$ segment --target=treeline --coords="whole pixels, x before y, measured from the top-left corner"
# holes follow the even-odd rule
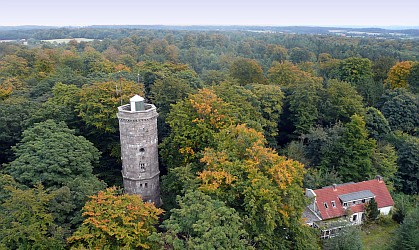
[[[22,246],[26,248],[101,248],[105,246],[133,248],[206,249],[213,248],[240,249],[316,249],[321,246],[315,231],[305,226],[301,216],[307,202],[303,188],[317,188],[334,183],[368,180],[378,175],[383,176],[397,198],[395,217],[401,223],[407,214],[414,219],[413,207],[418,191],[419,141],[418,135],[419,115],[419,69],[417,40],[376,40],[304,35],[260,34],[245,32],[144,31],[119,29],[109,31],[116,39],[109,38],[88,43],[72,41],[61,46],[48,44],[32,47],[4,43],[0,44],[0,160],[1,166],[0,191],[0,247],[13,249]],[[121,103],[127,103],[134,94],[140,94],[158,107],[163,210],[142,202],[135,196],[123,195],[119,189],[111,186],[122,186],[117,108]],[[50,30],[52,38],[60,38],[57,33],[64,30]]]

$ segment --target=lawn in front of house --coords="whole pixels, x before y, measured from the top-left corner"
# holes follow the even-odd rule
[[[399,224],[391,219],[392,218],[386,217],[388,218],[381,218],[375,223],[364,224],[362,227],[362,231],[361,236],[363,244],[364,249],[369,250],[383,250],[390,249],[392,244],[396,237],[395,234],[396,229],[399,227]]]

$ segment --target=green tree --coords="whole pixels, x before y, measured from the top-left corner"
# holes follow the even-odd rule
[[[386,179],[388,183],[395,179],[395,175],[398,171],[397,158],[398,160],[396,149],[390,144],[386,142],[377,143],[377,146],[374,151],[372,158],[373,168],[376,174],[380,175]]]
[[[419,207],[416,206],[412,211],[408,213],[396,234],[396,240],[393,249],[401,249],[399,248],[410,250],[419,249],[419,226],[418,228],[419,220]]]
[[[93,79],[97,78],[101,79],[100,78],[112,72],[113,68],[113,64],[108,60],[99,52],[95,49],[89,46],[86,46],[82,54],[81,59],[83,63],[82,70],[83,77],[84,76]]]
[[[336,155],[335,161],[338,173],[343,177],[344,181],[361,181],[372,177],[374,173],[372,162],[372,157],[376,144],[375,140],[368,138],[368,133],[365,127],[365,123],[362,116],[356,114],[351,117],[351,121],[347,124],[344,125],[345,131],[341,141],[342,145],[342,148],[338,148],[335,152],[343,152],[339,155]]]
[[[26,124],[28,120],[30,120],[33,114],[36,113],[37,109],[40,108],[39,104],[20,97],[12,97],[8,99],[0,102],[0,164],[12,161],[14,158],[12,148],[21,138],[22,131],[27,128]]]
[[[388,91],[382,98],[382,102],[379,106],[379,108],[385,117],[388,121],[390,126],[393,131],[400,130],[407,133],[411,134],[415,134],[418,129],[419,125],[419,97],[411,93],[404,89],[397,89],[392,91]]]
[[[321,188],[326,186],[330,186],[331,183],[342,183],[342,179],[334,169],[330,170],[326,170],[311,168],[309,169],[308,169],[306,174],[304,177],[304,187],[312,189],[316,189]]]
[[[397,132],[387,138],[395,147],[397,151],[397,157],[398,155],[397,163],[399,167],[396,175],[397,179],[396,183],[399,189],[406,194],[419,194],[419,174],[419,138],[406,134],[399,132]]]
[[[336,123],[336,121],[348,122],[351,116],[355,114],[363,114],[364,110],[362,98],[357,92],[355,88],[348,83],[334,80],[330,80],[322,95],[320,109],[320,113],[322,114],[321,119],[326,125]]]
[[[78,104],[80,89],[73,85],[67,85],[59,82],[54,85],[52,89],[53,96],[46,101],[47,102],[42,103],[40,108],[35,110],[32,115],[31,118],[26,121],[25,125],[28,127],[32,126],[36,123],[42,122],[51,119],[55,120],[57,122],[64,122],[70,127],[79,130],[81,126],[81,121],[77,114],[74,107]]]
[[[392,214],[392,218],[398,223],[401,224],[408,213],[414,209],[417,205],[419,200],[419,196],[415,195],[407,195],[403,193],[399,192],[401,193],[394,193],[392,196],[393,199],[395,204],[394,207]]]
[[[319,84],[299,84],[293,88],[292,93],[286,97],[289,103],[290,116],[290,120],[293,124],[295,128],[294,134],[300,134],[307,133],[311,127],[315,125],[319,117],[319,112],[318,108],[320,104],[320,94],[323,87]]]
[[[408,83],[408,87],[409,89],[412,93],[419,94],[419,63],[417,62],[413,64],[410,70],[410,72],[407,78]]]
[[[337,149],[340,145],[345,129],[340,122],[330,127],[323,127],[319,126],[310,128],[309,132],[301,136],[301,139],[307,143],[303,146],[304,154],[307,158],[309,162],[308,166],[317,168],[321,167],[322,163],[327,162],[325,172],[336,170],[335,164],[331,164],[332,160],[331,159],[335,156]]]
[[[146,62],[141,62],[137,65],[139,74],[141,77],[141,81],[144,86],[144,92],[146,98],[153,99],[151,93],[151,88],[156,81],[157,80],[162,80],[170,76],[178,79],[182,79],[187,81],[188,85],[194,88],[198,88],[200,85],[197,74],[186,65],[184,64],[176,64],[167,62],[165,63],[161,63],[149,61],[144,61]]]
[[[396,59],[392,57],[387,56],[383,56],[374,61],[373,62],[372,69],[374,82],[375,81],[383,84],[388,75],[390,68],[396,64]]]
[[[163,121],[167,116],[170,110],[170,106],[175,103],[182,100],[188,96],[189,94],[194,92],[194,88],[190,85],[188,81],[171,75],[162,79],[157,79],[151,87],[151,99],[153,103],[158,108],[159,116],[163,116]]]
[[[362,116],[356,114],[351,117],[351,121],[343,126],[339,123],[330,128],[312,128],[308,134],[303,135],[303,140],[308,141],[304,147],[305,155],[310,159],[310,165],[315,167],[326,173],[336,171],[338,175],[344,182],[355,181],[362,181],[367,179],[373,177],[377,170],[373,168],[373,158],[376,147],[376,141],[368,137],[368,133],[365,127],[365,123]]]
[[[298,83],[321,83],[321,78],[313,76],[313,75],[300,69],[292,63],[288,61],[284,61],[280,63],[275,61],[271,64],[271,67],[268,71],[268,76],[270,83],[282,86],[290,86],[294,85]]]
[[[336,236],[332,238],[325,240],[324,245],[324,249],[329,250],[359,250],[363,249],[361,237],[360,233],[360,229],[354,226],[349,226],[341,230],[340,233]]]
[[[350,82],[348,83],[353,83],[355,86],[364,81],[364,80],[372,77],[372,64],[370,60],[366,58],[351,57],[345,59],[340,62],[339,67],[339,77],[341,81]]]
[[[242,220],[237,212],[232,208],[227,207],[222,201],[215,200],[199,191],[188,191],[184,197],[177,196],[177,201],[180,207],[172,210],[170,218],[164,221],[162,227],[167,231],[154,236],[159,238],[166,246],[168,245],[175,249],[252,249],[246,239],[246,232],[242,223]]]
[[[19,182],[28,186],[32,186],[40,182],[47,187],[60,186],[65,184],[79,176],[87,177],[92,174],[93,164],[97,163],[99,156],[98,150],[88,141],[84,137],[74,135],[74,131],[69,129],[63,122],[57,123],[52,120],[48,120],[41,123],[35,124],[35,126],[24,131],[22,141],[13,149],[16,155],[16,159],[6,166],[6,171],[14,177]]]
[[[195,89],[187,79],[180,78],[176,75],[171,75],[161,79],[157,79],[151,87],[150,93],[151,99],[153,104],[157,107],[159,115],[158,120],[158,127],[159,139],[161,140],[167,136],[168,136],[170,130],[168,125],[166,121],[167,116],[170,110],[171,105],[184,99],[190,94],[195,92]]]
[[[74,131],[69,129],[63,122],[57,123],[52,120],[48,120],[44,122],[35,124],[35,126],[24,131],[22,140],[14,149],[16,159],[5,166],[5,172],[13,176],[16,181],[27,186],[32,187],[38,183],[42,183],[50,190],[57,190],[63,187],[68,187],[68,195],[62,197],[61,201],[56,204],[57,214],[63,217],[68,217],[65,222],[74,226],[80,223],[80,211],[86,200],[88,195],[92,195],[105,186],[103,182],[99,181],[92,173],[93,165],[99,160],[99,152],[93,145],[83,137],[74,135]],[[58,208],[68,202],[70,208]]]
[[[10,192],[10,197],[0,204],[0,248],[11,249],[64,249],[63,232],[61,228],[54,224],[53,216],[48,209],[48,204],[53,196],[45,191],[42,185],[38,185],[31,189],[21,189],[11,186],[3,187]]]
[[[287,49],[280,45],[272,44],[268,44],[267,47],[267,51],[272,61],[278,61],[280,62],[285,60],[287,56]]]
[[[126,194],[120,195],[115,187],[113,187],[100,192],[95,196],[91,196],[91,200],[87,202],[83,209],[84,222],[70,238],[67,239],[72,248],[79,249],[89,248],[102,249],[131,249],[136,248],[149,249],[151,244],[148,238],[156,230],[154,226],[158,220],[158,216],[163,213],[163,210],[157,208],[151,203],[144,203],[139,195],[132,195]]]
[[[379,140],[385,137],[391,130],[389,124],[387,120],[381,112],[377,109],[373,107],[368,107],[366,108],[365,117],[366,128],[368,131],[369,135],[373,138],[377,140]]]
[[[309,61],[312,57],[312,53],[310,53],[310,51],[304,48],[299,47],[295,47],[290,50],[289,49],[290,60],[294,63],[299,63]]]
[[[85,85],[80,92],[80,102],[77,104],[76,109],[79,115],[86,124],[94,127],[106,133],[115,133],[118,129],[118,121],[116,117],[117,109],[118,106],[129,103],[129,99],[136,94],[143,95],[143,91],[140,85],[134,82],[120,79],[122,81],[112,81],[95,83],[92,85]]]
[[[373,197],[365,206],[365,214],[367,221],[369,221],[371,222],[376,220],[380,214],[380,210],[379,212],[377,203]]]
[[[224,82],[219,85],[213,87],[214,90],[217,96],[230,105],[230,114],[237,118],[241,123],[247,124],[247,126],[255,129],[262,132],[262,127],[266,126],[266,121],[261,112],[261,106],[259,98],[248,89],[242,86],[233,85],[228,82]]]
[[[280,115],[282,114],[284,98],[284,94],[279,86],[258,84],[252,84],[249,88],[254,94],[260,103],[260,110],[262,115],[265,120],[265,124],[263,124],[264,134],[269,146],[275,148],[278,146],[275,138],[279,133],[278,124],[280,120]]]
[[[257,61],[251,59],[243,58],[239,58],[232,62],[229,70],[231,77],[237,79],[238,83],[243,86],[252,83],[258,83],[263,84],[266,80],[263,74],[263,71],[261,67],[258,63]]]

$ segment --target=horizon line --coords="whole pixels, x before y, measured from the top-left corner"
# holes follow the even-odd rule
[[[197,27],[201,26],[216,27],[233,27],[237,26],[242,27],[295,27],[328,28],[390,28],[418,29],[419,29],[419,25],[403,25],[399,24],[389,25],[352,25],[348,24],[342,25],[317,25],[309,24],[305,25],[301,24],[289,24],[285,25],[273,24],[85,24],[87,25],[81,24],[55,25],[37,24],[30,24],[8,25],[1,25],[0,23],[0,27],[46,27],[67,28],[72,27],[79,28],[95,26],[156,26],[179,27]]]

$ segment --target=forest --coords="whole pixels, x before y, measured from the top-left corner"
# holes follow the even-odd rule
[[[394,228],[379,249],[418,249],[419,197],[419,39],[350,38],[341,36],[229,30],[110,29],[94,27],[76,30],[68,29],[18,30],[18,34],[28,40],[28,44],[0,42],[0,249],[362,249],[366,232],[372,228]],[[333,240],[320,240],[318,231],[305,225],[302,214],[309,202],[304,193],[305,188],[315,189],[330,185],[374,179],[376,175],[382,176],[396,204],[390,216],[374,218],[363,226],[339,235]],[[142,201],[140,197],[123,193],[117,107],[128,102],[137,93],[157,107],[162,208]],[[94,38],[92,42],[47,43],[40,40],[77,37]]]

